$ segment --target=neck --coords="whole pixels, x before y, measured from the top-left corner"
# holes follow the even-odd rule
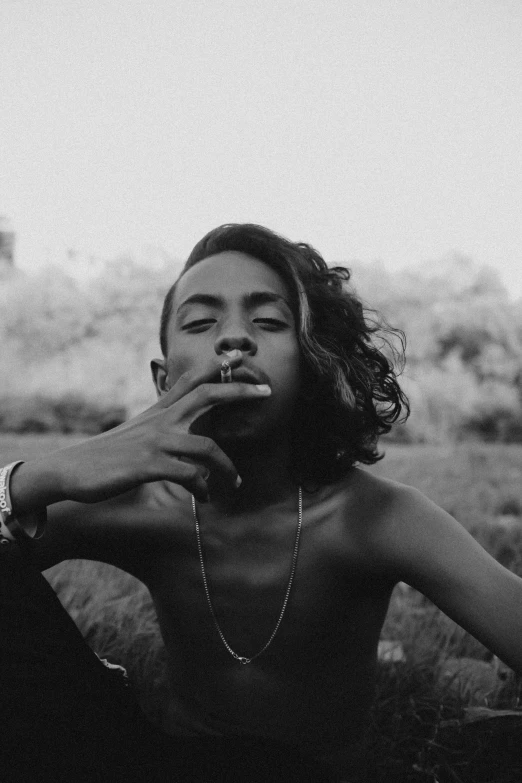
[[[229,513],[243,513],[266,507],[285,500],[297,491],[297,486],[290,474],[289,444],[282,439],[276,443],[272,442],[269,446],[258,442],[240,446],[230,443],[220,445],[235,465],[243,481],[239,489],[223,492],[222,488],[210,486],[211,501],[212,505]]]

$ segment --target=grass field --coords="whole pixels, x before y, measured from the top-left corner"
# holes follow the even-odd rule
[[[372,750],[365,768],[352,781],[410,783],[514,783],[522,779],[521,741],[522,709],[520,680],[485,649],[419,594],[402,584],[396,587],[382,634],[383,641],[396,642],[395,652],[405,653],[380,662],[377,700],[373,714]],[[370,470],[416,487],[456,517],[504,565],[522,575],[522,447],[472,444],[444,447],[387,445],[385,459]],[[125,665],[138,688],[143,707],[153,720],[161,723],[168,697],[165,656],[149,594],[140,583],[114,568],[96,563],[69,561],[52,569],[46,574],[91,645],[100,653]],[[65,436],[4,436],[0,437],[1,464],[16,458],[26,459],[73,442]]]

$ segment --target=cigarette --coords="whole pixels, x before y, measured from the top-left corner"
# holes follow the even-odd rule
[[[232,383],[232,373],[229,362],[225,360],[221,365],[221,383]]]

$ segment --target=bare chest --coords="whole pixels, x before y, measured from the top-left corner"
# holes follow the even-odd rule
[[[164,638],[174,658],[190,656],[192,660],[204,658],[232,663],[231,652],[250,658],[264,648],[263,657],[275,664],[291,656],[295,666],[306,665],[312,653],[315,659],[334,656],[340,651],[349,655],[370,655],[376,644],[389,599],[390,587],[368,569],[356,547],[340,532],[338,521],[330,518],[312,518],[304,522],[298,541],[296,519],[268,527],[232,528],[223,531],[214,525],[201,526],[199,551],[195,528],[190,523],[172,547],[158,557],[150,587],[155,601]]]

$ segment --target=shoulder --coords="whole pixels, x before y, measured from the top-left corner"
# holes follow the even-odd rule
[[[422,493],[410,486],[388,479],[380,477],[365,469],[355,468],[336,485],[336,492],[348,511],[356,512],[357,520],[370,531],[376,532],[409,514],[415,513],[430,502]]]
[[[352,492],[352,509],[359,508],[361,512],[357,529],[365,555],[365,562],[392,583],[403,581],[421,592],[444,612],[515,669],[522,671],[522,622],[518,608],[522,600],[522,580],[501,565],[483,548],[457,520],[414,488],[377,478],[364,471],[358,471],[345,490],[348,497]],[[347,518],[344,527],[350,527]]]
[[[343,529],[347,538],[358,543],[361,552],[382,573],[397,581],[405,579],[404,573],[411,562],[415,562],[424,547],[433,545],[442,528],[459,526],[454,519],[414,487],[377,476],[365,469],[354,468],[350,474],[336,485],[335,492],[343,519]]]
[[[490,573],[497,564],[456,519],[414,487],[377,477],[364,470],[358,470],[352,482],[352,508],[357,510],[357,530],[367,557],[382,574],[393,581],[404,581],[418,589],[433,600],[451,589],[462,588],[462,582],[468,580],[470,574],[479,571]]]
[[[401,510],[412,503],[415,490],[404,485],[376,476],[366,469],[352,468],[346,475],[335,483],[323,486],[318,492],[310,493],[310,505],[314,507],[319,518],[330,520],[335,523],[335,529],[354,543],[359,539],[367,539],[394,518],[400,516]]]

